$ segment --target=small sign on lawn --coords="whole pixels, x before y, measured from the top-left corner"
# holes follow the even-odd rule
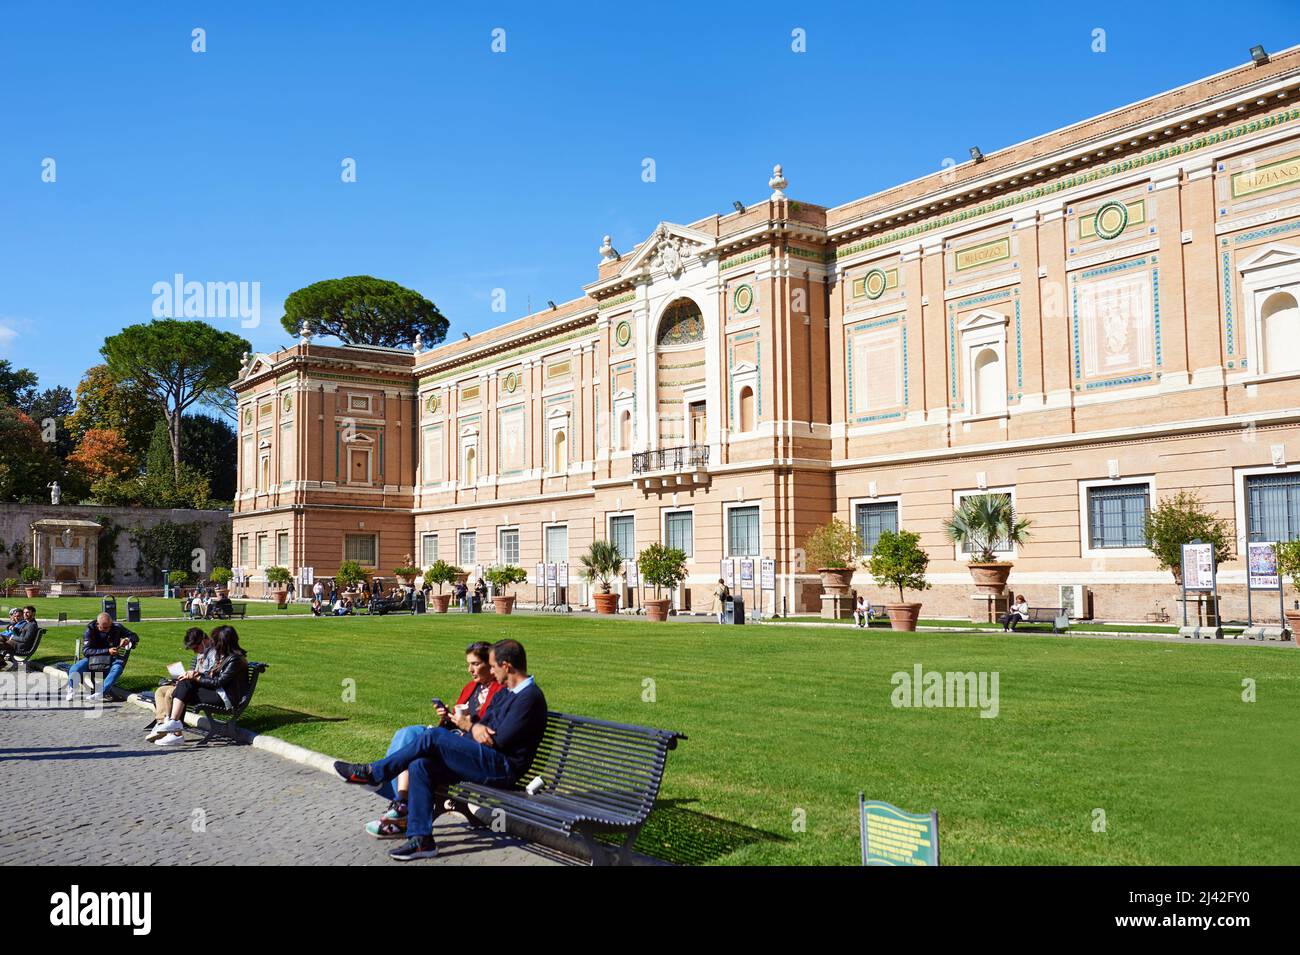
[[[939,866],[938,818],[936,809],[928,813],[910,813],[883,801],[867,801],[859,794],[862,859],[862,865],[907,866]]]

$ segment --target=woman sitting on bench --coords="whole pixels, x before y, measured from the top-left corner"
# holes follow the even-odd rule
[[[475,642],[466,647],[466,665],[471,679],[462,689],[452,709],[436,708],[441,725],[466,733],[475,721],[482,718],[493,698],[505,686],[495,681],[489,665],[490,645],[485,642]],[[390,800],[388,809],[380,819],[366,824],[365,830],[368,834],[377,838],[402,838],[405,834],[409,773],[403,771],[394,782],[386,782],[377,790],[379,795]],[[427,727],[423,725],[412,725],[398,730],[393,736],[386,755],[391,755],[414,741]]]
[[[156,726],[156,731],[165,734],[154,742],[158,746],[178,745],[183,742],[183,716],[188,705],[193,702],[230,708],[246,694],[248,686],[248,664],[246,654],[240,646],[235,629],[227,624],[215,628],[210,636],[216,660],[209,671],[178,683],[172,694],[171,719]]]
[[[1010,631],[1015,632],[1016,624],[1028,620],[1030,615],[1028,603],[1023,595],[1017,595],[1014,603],[1007,614],[1002,617],[1000,621],[1002,623],[1004,632]]]

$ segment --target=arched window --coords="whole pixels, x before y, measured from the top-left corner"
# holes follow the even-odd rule
[[[755,402],[753,389],[747,385],[741,388],[738,398],[740,431],[745,432],[753,431],[755,424]]]
[[[632,441],[631,416],[630,411],[625,409],[621,413],[619,417],[619,427],[618,431],[619,439],[619,448],[622,450],[630,449]]]
[[[659,346],[668,346],[679,345],[702,341],[704,336],[702,313],[694,301],[687,299],[679,299],[671,304],[665,311],[660,321],[656,340]]]
[[[566,435],[563,430],[557,430],[553,435],[552,472],[562,472],[567,470],[567,446]]]
[[[998,354],[993,348],[984,348],[975,356],[974,368],[976,381],[974,413],[979,414],[994,414],[1006,410],[1006,388],[1005,377]]]
[[[1269,296],[1261,308],[1262,350],[1264,367],[1260,370],[1265,373],[1285,372],[1300,369],[1300,308],[1294,295],[1288,292],[1279,291]]]
[[[476,449],[470,447],[465,453],[465,471],[463,483],[472,485],[476,483],[477,478],[476,459]]]
[[[263,491],[269,490],[270,484],[270,462],[269,455],[262,455],[260,462],[259,489]]]

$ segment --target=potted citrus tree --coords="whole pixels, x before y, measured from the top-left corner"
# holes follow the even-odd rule
[[[1214,545],[1214,557],[1216,566],[1233,559],[1233,536],[1227,521],[1208,512],[1197,495],[1189,491],[1181,491],[1161,501],[1148,512],[1144,528],[1146,545],[1152,552],[1159,567],[1170,571],[1177,586],[1182,584],[1182,545],[1198,540]]]
[[[951,541],[969,549],[974,555],[967,565],[978,593],[999,595],[1004,592],[1013,566],[1013,562],[997,560],[996,551],[1025,544],[1029,539],[1030,519],[1017,517],[1009,494],[994,493],[975,495],[965,498],[944,523],[945,533]]]
[[[170,592],[174,595],[184,596],[183,588],[190,582],[190,574],[183,570],[173,570],[168,573],[167,578],[167,582],[170,586]]]
[[[869,570],[878,586],[897,587],[899,595],[899,603],[884,605],[893,629],[900,631],[915,631],[922,604],[905,602],[904,589],[922,591],[931,587],[925,576],[930,557],[919,545],[919,534],[903,530],[897,532],[885,530],[881,533],[869,560]]]
[[[1300,589],[1300,538],[1275,544],[1279,574],[1290,578],[1292,586]],[[1292,638],[1300,647],[1300,610],[1286,608],[1285,613],[1286,623]]]
[[[590,584],[595,584],[598,589],[593,596],[598,614],[613,614],[617,612],[619,595],[611,592],[611,581],[621,572],[623,559],[616,544],[605,540],[596,540],[591,543],[587,552],[580,557],[582,577]]]
[[[352,589],[364,583],[366,579],[366,574],[362,565],[357,560],[346,560],[341,563],[335,576],[336,585],[343,590]]]
[[[10,596],[13,588],[17,586],[19,581],[17,579],[10,577],[3,580],[2,585],[4,589],[6,598]]]
[[[440,559],[425,571],[424,578],[429,584],[438,586],[438,593],[429,595],[429,605],[434,613],[446,614],[451,595],[442,593],[444,585],[453,583],[462,572],[459,568]]]
[[[667,620],[670,598],[660,598],[661,589],[671,590],[686,579],[686,555],[680,548],[667,548],[661,543],[654,543],[641,551],[638,557],[638,564],[643,579],[654,588],[655,598],[644,602],[647,621],[661,622]]]
[[[484,576],[493,589],[493,600],[495,612],[503,614],[511,614],[516,599],[515,595],[504,593],[505,589],[511,585],[524,582],[527,578],[527,573],[522,567],[511,565],[489,567],[484,573]]]
[[[393,574],[409,586],[413,586],[416,579],[420,574],[420,568],[414,565],[412,556],[409,554],[404,556],[402,566],[393,569]]]
[[[277,605],[282,607],[286,604],[287,590],[287,585],[292,576],[287,568],[280,566],[266,567],[265,578]]]
[[[812,531],[805,542],[806,567],[816,569],[822,580],[823,592],[828,595],[843,596],[849,594],[851,579],[858,565],[856,556],[861,550],[861,542],[856,532],[851,526],[837,518],[819,526]]]
[[[25,586],[25,595],[30,598],[38,597],[40,594],[40,589],[39,585],[42,578],[42,574],[40,570],[34,566],[29,565],[22,570],[20,574]]]
[[[219,588],[227,588],[233,577],[233,573],[229,568],[219,567],[214,567],[208,578]]]

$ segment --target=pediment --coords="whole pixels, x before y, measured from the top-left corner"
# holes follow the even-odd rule
[[[680,274],[688,260],[700,256],[716,247],[716,239],[702,232],[663,220],[620,271],[620,276],[640,271],[664,270],[675,277]]]
[[[966,332],[1006,325],[1009,323],[1009,317],[1005,314],[982,309],[960,323],[958,327],[961,332]]]
[[[273,363],[267,353],[257,353],[247,357],[237,381],[241,382],[248,380],[273,368]]]
[[[1300,264],[1300,247],[1278,243],[1272,243],[1259,250],[1238,265],[1238,270],[1244,272],[1285,265],[1295,265]]]
[[[731,371],[733,376],[741,375],[756,372],[757,368],[753,362],[745,361],[740,361],[733,366]]]

